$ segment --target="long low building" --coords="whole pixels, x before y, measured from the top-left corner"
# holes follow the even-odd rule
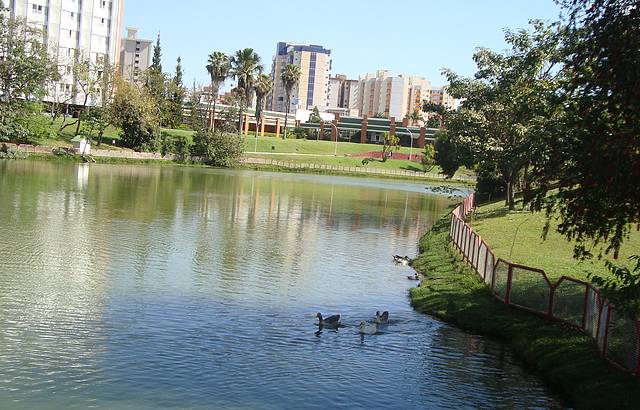
[[[344,116],[340,118],[337,114],[332,121],[308,122],[308,114],[302,110],[296,114],[290,113],[287,125],[289,131],[295,127],[299,126],[310,131],[311,135],[318,139],[336,141],[361,143],[384,144],[384,133],[391,133],[399,137],[401,146],[422,148],[428,143],[433,143],[437,129],[412,126],[408,126],[408,118],[401,122],[397,122],[393,119]],[[254,109],[249,108],[244,111],[242,131],[245,135],[255,133],[257,128],[262,136],[268,133],[280,136],[284,131],[285,113],[263,110],[261,123],[257,124]],[[218,103],[216,107],[216,114],[209,117],[209,124],[214,119],[218,121],[222,118],[225,111],[231,107],[227,105]],[[206,111],[207,105],[202,103],[200,108]],[[185,115],[189,115],[189,110],[185,108]]]

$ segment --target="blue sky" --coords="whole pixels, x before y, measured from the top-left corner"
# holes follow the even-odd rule
[[[333,68],[332,74],[343,73],[353,78],[378,69],[388,69],[393,72],[424,76],[436,86],[446,83],[440,72],[444,66],[464,75],[472,75],[475,71],[472,55],[476,47],[482,46],[497,50],[504,50],[503,28],[524,28],[531,18],[556,21],[561,9],[551,0],[407,0],[385,1],[380,0],[306,1],[260,0],[233,1],[207,0],[125,0],[124,26],[139,27],[139,37],[153,39],[160,31],[163,54],[163,67],[165,71],[174,71],[176,57],[182,56],[186,84],[190,85],[194,78],[204,85],[207,81],[205,67],[208,54],[214,51],[231,53],[240,48],[250,47],[258,51],[268,72],[278,40],[322,45],[332,50]]]

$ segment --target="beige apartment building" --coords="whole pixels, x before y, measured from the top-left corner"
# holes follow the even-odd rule
[[[274,87],[270,97],[267,101],[267,109],[282,112],[286,112],[286,93],[281,77],[282,71],[287,64],[299,65],[301,73],[298,83],[292,90],[290,112],[294,112],[298,109],[312,110],[315,106],[321,109],[327,105],[329,78],[331,67],[331,51],[319,45],[310,45],[281,42],[277,46],[276,54],[273,59],[272,72]]]
[[[379,70],[374,74],[368,74],[359,78],[359,98],[358,103],[359,115],[365,115],[370,117],[378,113],[390,118],[400,119],[410,115],[415,111],[421,111],[422,99],[430,98],[431,83],[422,77],[403,75],[393,76],[388,70]]]
[[[122,45],[120,55],[120,71],[123,78],[132,83],[137,83],[143,80],[143,73],[149,68],[153,50],[153,41],[141,39],[137,38],[138,28],[127,28],[127,35],[122,41]]]
[[[44,41],[57,59],[62,80],[51,87],[44,101],[67,101],[71,104],[76,104],[84,99],[84,95],[74,92],[73,64],[80,55],[96,63],[107,61],[115,65],[119,64],[124,0],[12,0],[8,3],[13,17],[26,19],[30,23],[44,32]]]
[[[358,88],[359,80],[349,80],[345,74],[339,74],[334,77],[329,77],[329,83],[327,103],[324,111],[338,113],[342,115],[355,116],[359,115],[358,104]]]
[[[377,114],[382,114],[388,118],[400,119],[411,116],[414,112],[422,113],[423,100],[427,100],[444,105],[453,109],[457,108],[458,102],[447,93],[445,87],[433,87],[431,82],[422,77],[403,74],[395,76],[386,70],[379,70],[374,74],[369,74],[360,77],[358,85],[358,101],[357,106],[359,115],[371,117]]]

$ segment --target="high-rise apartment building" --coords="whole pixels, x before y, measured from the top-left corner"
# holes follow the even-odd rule
[[[124,0],[11,0],[9,3],[12,16],[18,18],[25,18],[29,23],[42,30],[44,34],[44,40],[51,52],[57,60],[62,78],[49,93],[45,100],[53,101],[58,95],[72,93],[74,89],[74,83],[72,66],[79,56],[89,59],[93,62],[107,61],[115,66],[119,63]],[[71,103],[78,103],[84,99],[83,95],[76,93],[72,96]]]
[[[120,55],[120,72],[124,79],[132,83],[136,83],[142,80],[143,73],[149,68],[153,49],[153,41],[149,40],[139,39],[137,36],[138,28],[127,28],[127,37],[122,40],[122,45]]]
[[[280,42],[277,46],[276,54],[273,59],[272,74],[274,86],[271,95],[267,100],[267,109],[282,112],[286,112],[286,93],[281,77],[284,67],[288,64],[293,64],[300,67],[301,74],[298,82],[292,91],[290,112],[294,112],[298,109],[312,110],[315,106],[321,109],[326,106],[329,80],[329,75],[331,68],[331,51],[319,45],[309,45]]]
[[[431,83],[422,77],[402,75],[392,76],[388,70],[380,70],[373,74],[368,74],[360,78],[358,86],[359,90],[358,105],[360,115],[372,116],[378,114],[382,114],[386,117],[400,119],[410,115],[417,110],[421,110],[422,99],[428,99],[430,95]]]
[[[358,115],[358,80],[349,80],[346,75],[340,74],[329,78],[329,83],[327,103],[325,110],[329,111],[338,110],[347,115]]]

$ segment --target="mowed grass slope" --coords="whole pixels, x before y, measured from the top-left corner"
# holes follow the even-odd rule
[[[631,267],[632,263],[627,258],[631,255],[640,253],[640,233],[635,228],[623,245],[618,260],[614,260],[612,255],[606,255],[600,260],[596,258],[588,261],[579,261],[573,258],[574,243],[568,241],[557,232],[558,220],[553,220],[545,241],[542,237],[543,229],[547,220],[544,213],[534,213],[524,210],[508,211],[504,206],[504,202],[500,201],[480,206],[471,218],[470,222],[473,228],[485,241],[491,248],[496,256],[512,262],[538,268],[543,269],[550,279],[554,280],[564,275],[588,281],[588,273],[595,273],[606,276],[605,260],[609,260],[617,264]]]
[[[458,252],[452,248],[448,238],[450,216],[446,216],[428,233],[421,239],[419,256],[415,259],[413,267],[425,276],[419,287],[411,290],[411,303],[417,310],[435,316],[468,330],[500,338],[508,342],[529,367],[537,372],[574,408],[636,408],[640,402],[640,380],[610,365],[601,357],[592,339],[578,331],[556,322],[552,322],[536,315],[510,308],[493,298],[489,290],[478,276],[461,260]]]

